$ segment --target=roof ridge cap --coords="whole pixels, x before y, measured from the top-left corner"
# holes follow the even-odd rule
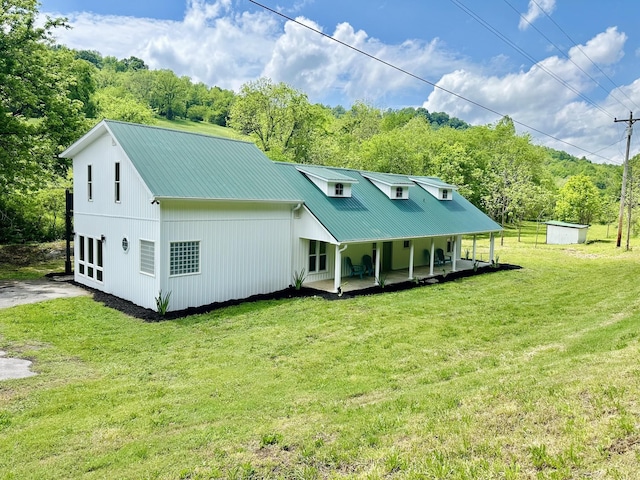
[[[119,120],[105,119],[102,121],[106,124],[115,123],[135,127],[139,127],[178,133],[216,139],[233,142],[255,145],[256,144],[248,140],[235,139],[227,137],[216,136],[198,132],[194,132],[172,128],[154,125],[142,124],[132,122],[128,122]]]

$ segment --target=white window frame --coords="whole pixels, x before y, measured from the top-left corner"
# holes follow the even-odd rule
[[[336,183],[334,188],[335,196],[344,196],[344,184],[342,183]]]
[[[87,167],[87,198],[89,202],[93,201],[93,173],[92,164],[88,164]]]
[[[322,241],[316,240],[310,240],[309,244],[308,269],[309,273],[317,273],[324,272],[328,271],[327,252],[327,243]],[[324,261],[324,268],[321,268],[321,265]],[[324,246],[324,252],[322,251]]]
[[[150,240],[141,239],[139,241],[140,260],[139,269],[140,273],[146,275],[154,277],[155,275],[155,242]],[[149,258],[152,261],[149,264]],[[150,266],[152,268],[147,268]]]
[[[121,162],[115,162],[114,167],[114,197],[115,203],[121,203]]]
[[[200,240],[192,240],[190,241],[180,241],[170,242],[169,249],[169,276],[174,277],[200,274],[201,270],[200,251],[201,253]]]
[[[93,280],[99,283],[104,283],[104,247],[101,239],[83,235],[78,235],[79,246],[78,271],[79,275]]]

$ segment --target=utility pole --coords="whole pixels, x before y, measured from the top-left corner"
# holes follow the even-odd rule
[[[621,243],[623,224],[624,208],[625,204],[626,188],[628,172],[628,163],[631,137],[633,128],[633,124],[639,119],[633,119],[633,115],[631,111],[630,114],[629,119],[620,119],[614,118],[614,122],[625,122],[628,124],[627,129],[627,141],[625,158],[621,191],[620,206],[618,223],[618,227],[616,247],[620,248]]]

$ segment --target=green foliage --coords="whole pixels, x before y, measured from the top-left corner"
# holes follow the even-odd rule
[[[316,115],[317,111],[311,108],[306,95],[283,83],[275,84],[267,78],[263,78],[243,85],[232,106],[230,112],[229,125],[237,131],[254,138],[260,148],[271,158],[275,160],[286,160],[306,163],[314,130],[314,126],[320,118]]]
[[[65,233],[65,188],[71,188],[71,181],[59,181],[55,183],[52,182],[40,190],[26,193],[14,190],[11,195],[0,196],[0,243],[8,244],[40,241],[51,241],[63,238]]]
[[[166,314],[169,306],[171,294],[172,292],[170,291],[165,294],[160,290],[158,295],[155,299],[157,308],[157,313],[163,316]]]
[[[53,175],[64,174],[68,166],[67,161],[56,157],[65,146],[71,144],[86,127],[83,112],[85,108],[83,101],[92,88],[87,82],[85,61],[77,60],[65,50],[51,48],[51,33],[53,29],[64,25],[61,19],[48,20],[39,28],[37,2],[30,0],[12,0],[3,2],[0,12],[0,43],[2,50],[0,65],[0,157],[0,191],[25,191],[38,187]]]
[[[559,220],[584,224],[590,224],[597,216],[601,210],[603,203],[601,195],[589,177],[585,175],[576,175],[569,178],[563,187],[559,190],[559,197],[556,206],[555,213]]]
[[[98,116],[104,118],[142,124],[155,124],[152,110],[146,104],[135,99],[134,96],[120,88],[114,87],[108,87],[99,91],[94,97],[97,105]]]
[[[296,290],[300,290],[306,278],[306,273],[304,267],[300,272],[296,271],[294,272],[293,279],[293,285],[295,289]]]

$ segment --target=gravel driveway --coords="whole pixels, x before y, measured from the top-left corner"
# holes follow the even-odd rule
[[[67,281],[71,277],[54,277],[55,279],[44,278],[36,280],[20,281],[16,280],[0,281],[0,309],[28,303],[34,303],[46,300],[85,295],[91,295],[88,291],[72,284]],[[5,352],[0,351],[0,380],[24,378],[35,375],[30,369],[31,361],[16,358],[5,358]]]
[[[72,297],[91,294],[87,290],[69,283],[70,277],[54,277],[35,280],[27,280],[23,281],[17,280],[0,281],[0,309],[28,303],[34,303],[51,299]]]

